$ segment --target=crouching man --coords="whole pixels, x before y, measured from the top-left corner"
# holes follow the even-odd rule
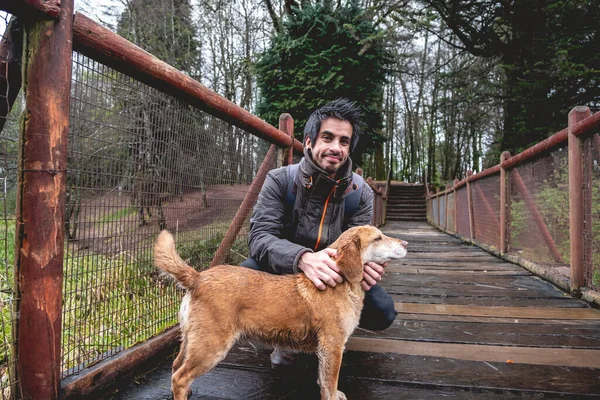
[[[251,218],[251,228],[248,239],[250,258],[242,262],[242,266],[275,274],[288,274],[303,273],[322,291],[328,286],[334,287],[343,281],[335,262],[336,251],[327,247],[337,239],[343,231],[355,226],[371,224],[373,215],[373,192],[360,176],[352,172],[352,162],[349,155],[356,145],[360,136],[361,114],[355,104],[345,99],[337,99],[314,111],[309,118],[304,130],[304,155],[300,163],[272,170],[268,173]],[[364,266],[364,277],[361,284],[366,292],[359,327],[370,330],[384,330],[392,324],[397,314],[392,299],[377,282],[381,280],[386,266],[370,262]],[[273,366],[290,363],[291,359],[289,354],[275,350],[271,356]]]

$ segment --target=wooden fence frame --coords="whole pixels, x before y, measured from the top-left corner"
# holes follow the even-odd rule
[[[61,380],[61,336],[64,222],[72,51],[76,51],[172,96],[189,103],[272,144],[234,220],[244,221],[256,199],[270,166],[278,159],[278,166],[292,163],[294,153],[302,154],[303,144],[294,138],[293,118],[288,114],[281,114],[278,129],[207,88],[80,13],[73,14],[73,0],[60,1],[54,0],[0,0],[0,8],[18,17],[27,36],[36,39],[27,41],[27,59],[23,61],[24,90],[28,111],[21,139],[22,144],[17,189],[17,208],[16,279],[15,290],[19,291],[18,343],[28,345],[17,345],[17,372],[23,398],[52,399],[87,396],[136,371],[139,365],[172,349],[178,340],[179,332],[176,326],[149,340],[86,369],[80,373]],[[384,191],[376,187],[370,177],[365,180],[375,190],[374,211],[374,224],[385,224],[385,207],[390,183],[389,174]],[[222,262],[239,231],[240,224],[232,223],[211,264]],[[9,89],[9,109],[0,111],[7,115],[21,87],[20,76],[14,74],[0,84]],[[13,51],[14,40],[0,46],[0,51]],[[39,340],[44,335],[49,340]]]
[[[600,112],[590,115],[589,107],[579,106],[572,109],[568,117],[568,128],[564,129],[541,142],[512,157],[505,151],[501,156],[501,162],[497,165],[475,174],[468,170],[466,179],[456,181],[444,190],[432,193],[428,190],[426,196],[428,207],[430,202],[437,198],[438,208],[440,198],[466,185],[467,190],[470,237],[466,238],[459,235],[456,228],[452,231],[440,222],[438,209],[438,221],[428,218],[431,224],[446,232],[478,246],[501,258],[522,266],[563,289],[594,303],[600,304],[600,293],[584,286],[584,231],[584,217],[591,210],[585,210],[582,190],[583,180],[583,161],[581,137],[600,132]],[[510,221],[510,198],[508,178],[511,173],[516,180],[516,185],[541,232],[544,240],[557,261],[563,262],[552,237],[534,201],[528,192],[523,181],[515,168],[558,147],[568,143],[569,175],[570,261],[570,277],[567,279],[549,268],[509,253]],[[500,247],[496,248],[478,242],[474,230],[474,221],[475,217],[472,196],[472,182],[500,173]],[[459,217],[455,206],[455,218]],[[588,200],[586,207],[592,207]]]

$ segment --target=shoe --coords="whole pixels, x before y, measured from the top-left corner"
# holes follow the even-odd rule
[[[293,365],[297,362],[298,358],[298,353],[295,352],[282,350],[278,349],[274,349],[270,355],[271,365],[272,368],[285,367]]]

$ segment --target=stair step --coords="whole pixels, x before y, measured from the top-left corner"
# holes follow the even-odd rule
[[[386,219],[388,221],[426,221],[426,218],[422,217],[395,217],[387,216]]]
[[[386,213],[417,213],[421,214],[422,213],[426,213],[427,210],[424,208],[390,208],[388,207],[386,211],[388,212]]]
[[[386,213],[386,219],[390,221],[427,221],[426,197],[426,193],[424,185],[401,185],[399,186],[391,186],[388,195],[388,199]]]
[[[425,212],[421,213],[411,213],[401,212],[389,213],[389,212],[385,215],[390,216],[425,216],[426,214]]]

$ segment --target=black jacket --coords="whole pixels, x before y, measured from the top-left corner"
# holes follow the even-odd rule
[[[344,210],[344,197],[352,191],[357,189],[352,186],[352,163],[350,159],[338,170],[337,180],[329,178],[326,172],[313,162],[309,152],[305,149],[305,156],[300,162],[295,182],[295,200],[293,207],[285,202],[288,189],[288,175],[285,167],[277,168],[269,172],[260,193],[250,221],[251,227],[248,239],[250,256],[268,271],[280,274],[298,273],[297,265],[300,257],[304,252],[321,250],[335,241],[343,231],[353,226],[366,225],[372,223],[373,207],[373,192],[367,184],[362,185],[362,192],[357,210],[351,215],[346,216]]]

